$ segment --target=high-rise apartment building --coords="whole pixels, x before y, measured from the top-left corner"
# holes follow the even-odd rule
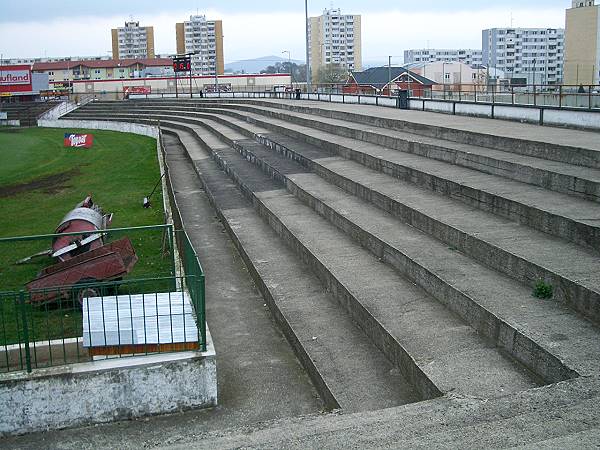
[[[113,59],[133,58],[155,58],[154,35],[154,31],[152,26],[146,27],[140,27],[138,22],[130,21],[125,23],[126,26],[112,29],[112,55]]]
[[[199,75],[222,75],[224,71],[223,36],[222,20],[206,20],[205,15],[191,15],[190,20],[176,24],[176,32],[177,54],[193,53],[192,58],[192,71]]]
[[[411,49],[404,51],[404,64],[418,63],[447,62],[461,62],[468,65],[482,65],[482,51],[477,49]]]
[[[506,78],[523,80],[530,84],[557,84],[562,82],[563,74],[564,39],[564,29],[542,28],[495,28],[483,30],[482,35],[482,64],[501,70],[505,73]]]
[[[312,81],[317,83],[319,69],[330,64],[337,65],[348,71],[362,71],[361,32],[361,15],[343,15],[340,9],[325,9],[321,16],[309,18],[309,59],[312,75]]]
[[[572,7],[566,11],[565,51],[564,72],[564,84],[568,85],[595,84],[600,84],[600,5],[595,5],[595,0],[573,0]]]

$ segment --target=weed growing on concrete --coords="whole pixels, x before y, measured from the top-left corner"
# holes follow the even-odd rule
[[[543,299],[548,299],[552,298],[553,294],[553,286],[547,283],[543,280],[539,280],[536,284],[534,288],[533,295],[538,298]]]

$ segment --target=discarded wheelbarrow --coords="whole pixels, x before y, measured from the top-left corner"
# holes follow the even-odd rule
[[[51,253],[59,262],[41,270],[37,277],[26,285],[32,303],[45,303],[69,298],[76,295],[80,303],[84,297],[96,296],[100,294],[92,283],[111,281],[120,279],[131,271],[138,259],[131,241],[126,237],[110,243],[105,243],[105,230],[111,223],[112,215],[104,215],[101,208],[93,203],[90,195],[65,216],[57,228],[56,233],[83,233],[54,237]]]

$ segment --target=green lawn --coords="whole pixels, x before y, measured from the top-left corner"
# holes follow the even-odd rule
[[[63,216],[89,193],[93,194],[94,201],[103,207],[105,211],[114,213],[112,228],[160,224],[164,222],[160,186],[152,198],[153,208],[142,209],[142,200],[152,189],[159,179],[159,172],[155,140],[147,137],[109,131],[31,128],[17,131],[0,131],[0,237],[46,234],[53,233]],[[50,247],[50,241],[34,241],[20,243],[0,244],[0,291],[18,290],[27,282],[35,277],[39,269],[53,263],[49,257],[28,264],[14,265],[17,260]],[[142,278],[170,274],[170,259],[161,253],[162,231],[128,233],[140,259],[130,278]],[[78,310],[70,311],[68,304],[58,308],[51,306],[36,308],[31,312],[35,327],[43,337],[58,336],[65,330],[66,335],[74,336],[81,327]],[[4,328],[0,327],[0,342],[14,341],[16,330],[13,303],[5,299],[0,308],[0,320]],[[94,145],[91,149],[63,147],[63,136],[67,132],[94,133]]]

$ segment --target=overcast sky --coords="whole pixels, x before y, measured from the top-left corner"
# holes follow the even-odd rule
[[[181,0],[176,1],[116,0],[89,1],[79,0],[0,0],[0,51],[5,57],[70,56],[107,55],[111,48],[110,28],[120,26],[131,17],[145,25],[154,25],[156,53],[173,53],[175,49],[175,23],[185,20],[192,13],[206,14],[208,19],[223,19],[225,62],[268,55],[281,55],[282,50],[290,50],[294,59],[304,59],[304,3],[300,0],[223,0],[219,1]],[[323,9],[333,6],[341,8],[343,13],[362,15],[363,61],[381,61],[391,54],[399,63],[404,50],[410,48],[481,48],[481,30],[486,28],[511,26],[520,27],[564,27],[565,8],[570,7],[570,0],[506,0],[499,2],[456,0],[419,0],[415,1],[383,0],[368,2],[356,0],[325,1],[309,0],[309,15],[319,15]]]

